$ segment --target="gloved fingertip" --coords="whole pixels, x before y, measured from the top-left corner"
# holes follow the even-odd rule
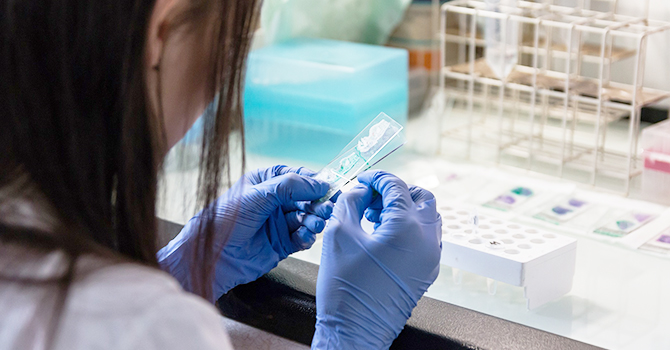
[[[298,228],[303,225],[303,222],[305,217],[305,213],[304,212],[296,211],[292,211],[294,212],[289,212],[285,214],[285,216],[286,224],[289,230],[289,232]]]
[[[314,232],[317,233],[321,233],[325,227],[325,220],[320,220],[315,223],[315,228]]]
[[[437,209],[436,198],[432,198],[427,200],[417,203],[417,212],[419,215],[420,220],[424,223],[432,223],[438,220],[442,221]]]
[[[429,191],[420,187],[413,185],[409,187],[409,191],[413,201],[418,204],[419,203],[425,201],[433,200],[436,198],[435,197],[432,192]]]
[[[324,219],[329,219],[332,214],[334,208],[334,204],[329,201],[325,201],[327,202],[316,203],[313,207],[313,213],[318,216]]]
[[[351,189],[354,190],[371,190],[369,186],[366,184],[362,183],[358,183]],[[374,192],[375,191],[371,191],[371,196]]]
[[[437,211],[436,199],[434,198],[429,198],[417,203],[417,208],[421,209],[424,208],[428,210],[432,210]]]
[[[308,249],[313,245],[316,239],[316,234],[304,226],[302,226],[292,234],[292,242],[296,251]]]
[[[271,172],[270,176],[267,178],[270,178],[282,175],[286,173],[286,169],[289,169],[289,167],[285,165],[275,165],[269,169]]]
[[[309,214],[307,214],[304,218],[302,222],[303,226],[316,233],[320,233],[325,227],[325,220],[315,215]]]
[[[324,214],[328,216],[330,216],[331,215],[335,205],[333,202],[329,201],[325,202],[324,201],[322,208],[323,206]]]
[[[316,172],[308,168],[304,167],[300,167],[296,169],[296,172],[301,175],[311,177],[317,174]]]
[[[330,184],[327,182],[304,174],[299,174],[302,176],[307,179],[312,185],[315,193],[316,193],[321,196],[324,196],[330,189]]]
[[[280,202],[284,204],[293,201],[314,201],[324,196],[329,190],[329,184],[323,181],[315,179],[312,177],[300,175],[295,173],[290,172],[288,173],[276,178],[277,186],[273,188],[279,196]]]
[[[371,222],[380,222],[380,215],[381,211],[376,209],[368,208],[367,210],[366,208],[365,215],[366,219]]]
[[[352,198],[362,198],[367,205],[372,200],[372,196],[373,190],[368,186],[364,184],[359,183],[350,189],[348,192],[341,196],[342,199],[346,196],[348,200]]]
[[[378,170],[369,170],[364,172],[363,172],[357,176],[357,178],[359,182],[364,184],[369,185],[372,183],[374,178],[382,171]]]
[[[297,210],[316,215],[324,219],[329,219],[332,214],[334,208],[334,204],[330,201],[320,202],[314,202],[300,201],[295,203],[295,207]]]
[[[381,210],[383,207],[383,199],[382,197],[377,191],[373,190],[373,194],[371,203],[370,204],[369,208],[374,209]]]
[[[339,189],[329,200],[330,202],[335,203],[336,203],[339,197],[342,193]]]
[[[364,210],[369,206],[372,195],[372,189],[364,184],[358,184],[347,192],[341,195],[336,206],[335,207],[333,215],[337,216],[341,219],[347,217],[351,220],[355,220],[360,221],[364,214]]]
[[[322,194],[322,196],[325,196],[328,192],[330,189],[330,184],[326,182],[320,181],[319,182],[319,186],[318,192]]]

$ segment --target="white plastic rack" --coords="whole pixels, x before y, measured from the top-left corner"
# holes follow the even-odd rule
[[[439,208],[443,221],[443,230],[441,263],[454,269],[455,282],[459,284],[459,270],[465,270],[491,279],[489,283],[489,294],[495,294],[497,281],[524,288],[524,295],[527,301],[527,308],[532,309],[559,298],[571,290],[575,268],[577,243],[575,239],[506,221],[485,216],[478,216],[476,225],[472,223],[473,214],[468,211],[455,206],[445,205]]]

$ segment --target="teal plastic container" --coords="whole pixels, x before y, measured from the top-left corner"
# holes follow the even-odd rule
[[[408,56],[406,50],[364,44],[318,39],[296,39],[252,51],[249,56],[244,95],[244,107],[247,151],[270,156],[326,164],[380,112],[384,112],[403,125],[407,122],[408,98]]]

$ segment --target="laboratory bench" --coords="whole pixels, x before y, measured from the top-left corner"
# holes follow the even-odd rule
[[[456,283],[453,269],[443,264],[437,279],[420,301],[408,323],[392,348],[423,349],[587,349],[600,347],[610,349],[670,349],[670,273],[670,257],[651,254],[601,237],[522,220],[524,225],[535,225],[544,230],[577,239],[576,262],[572,288],[566,295],[532,310],[527,309],[522,288],[499,282],[495,295],[490,295],[485,277],[463,271],[460,283]],[[311,341],[315,319],[315,285],[321,249],[320,237],[311,249],[294,254],[258,281],[237,287],[218,301],[218,306],[224,316],[306,345]],[[462,168],[469,168],[476,173],[499,173],[514,179],[539,177],[557,192],[565,186],[599,197],[599,191],[517,169],[446,161],[444,155],[428,155],[408,150],[379,164],[381,168],[394,172],[408,181],[428,188],[436,194],[439,206],[448,194],[430,181],[436,177],[441,179]],[[178,169],[167,166],[161,181],[158,210],[159,216],[167,221],[173,236],[195,211],[193,195],[197,179],[195,166]],[[247,154],[246,169],[282,164],[307,166],[317,170],[323,165],[311,164]],[[659,205],[663,214],[658,216],[659,224],[648,224],[648,230],[670,227],[670,220],[665,207]],[[633,201],[638,196],[634,190],[629,197],[603,194],[621,202]],[[523,219],[506,217],[510,220]]]

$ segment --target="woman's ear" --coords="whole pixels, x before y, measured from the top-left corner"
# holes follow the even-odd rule
[[[164,46],[170,26],[171,13],[174,13],[175,8],[178,1],[174,0],[156,0],[149,23],[149,27],[147,31],[147,44],[146,61],[148,67],[155,70],[159,69],[161,59],[163,55]]]

